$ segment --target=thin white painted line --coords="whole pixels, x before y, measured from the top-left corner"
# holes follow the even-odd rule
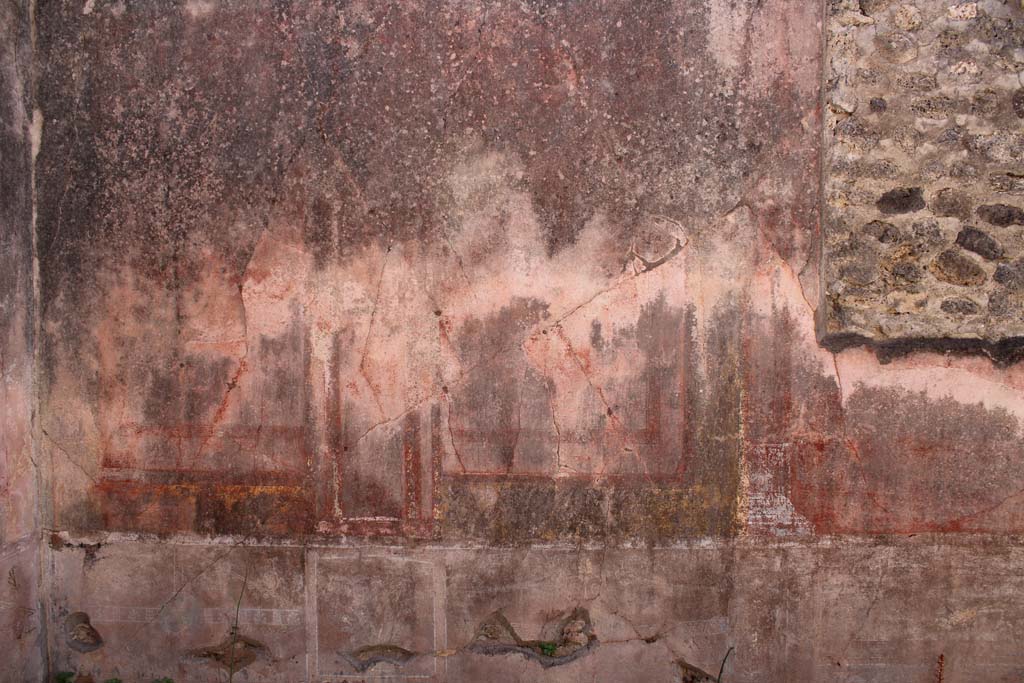
[[[178,550],[179,549],[171,547],[172,563],[172,582],[169,590],[173,593],[173,592],[180,583],[179,579],[177,562]]]
[[[318,553],[315,549],[306,549],[305,594],[306,655],[306,683],[311,683],[319,678],[318,643],[318,603],[317,599]]]
[[[434,678],[434,674],[362,674],[356,675],[350,674],[336,673],[334,674],[324,674],[319,678],[340,681],[344,683],[355,680],[359,681],[396,679],[405,680],[430,680]]]
[[[434,656],[434,674],[439,676],[441,680],[447,680],[447,657],[440,657],[436,654],[441,650],[448,650],[447,631],[447,597],[446,566],[442,557],[434,562],[434,590],[435,602],[434,617],[435,627]]]
[[[343,516],[341,521],[387,521],[392,522],[401,521],[401,517],[387,516],[371,516],[355,517]]]

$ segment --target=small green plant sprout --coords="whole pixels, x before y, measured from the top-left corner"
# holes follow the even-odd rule
[[[164,677],[155,679],[152,683],[174,683],[173,679],[172,679],[168,677]]]
[[[55,683],[73,683],[75,676],[75,672],[66,671],[57,672],[54,676]]]
[[[545,641],[541,641],[538,645],[541,651],[545,656],[552,657],[555,653],[557,649],[557,644],[553,642]]]

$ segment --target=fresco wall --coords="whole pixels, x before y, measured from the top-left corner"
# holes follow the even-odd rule
[[[888,17],[894,3],[701,0],[565,2],[43,2],[35,8],[36,113],[41,137],[35,172],[39,323],[37,389],[50,669],[132,680],[456,681],[705,680],[744,681],[1018,680],[1023,674],[1016,594],[1022,573],[1024,365],[980,349],[820,345],[833,253],[823,247],[821,154],[834,144],[823,111],[828,23]],[[998,15],[1016,31],[1020,8],[990,0],[962,25]],[[1024,72],[1024,45],[1007,55]]]
[[[40,680],[43,675],[43,622],[40,601],[40,555],[36,460],[33,451],[33,254],[32,235],[33,205],[31,171],[33,146],[31,10],[28,2],[11,1],[0,4],[0,652],[0,682]]]

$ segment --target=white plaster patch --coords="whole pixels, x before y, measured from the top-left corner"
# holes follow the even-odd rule
[[[919,9],[912,5],[902,5],[896,12],[894,19],[895,24],[904,31],[913,31],[920,27],[922,22],[921,13]]]
[[[748,3],[731,0],[708,0],[708,20],[709,26],[708,43],[709,51],[721,68],[728,70],[737,69],[741,64],[746,45],[745,26],[749,20]]]
[[[845,394],[844,401],[857,386],[873,388],[892,388],[910,392],[922,392],[929,398],[938,400],[948,398],[965,405],[980,404],[989,409],[1002,409],[1015,416],[1020,424],[1024,424],[1024,390],[992,378],[985,377],[963,368],[938,364],[928,365],[921,364],[921,358],[895,361],[884,366],[870,350],[860,348],[846,350],[836,355],[836,363],[841,375]]]
[[[215,8],[215,3],[210,0],[189,0],[185,6],[185,11],[191,18],[196,19],[205,17],[212,13]]]
[[[978,15],[978,7],[977,2],[970,2],[950,6],[947,13],[949,18],[955,21],[962,21],[975,19]]]

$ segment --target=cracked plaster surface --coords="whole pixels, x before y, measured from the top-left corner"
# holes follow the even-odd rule
[[[235,612],[240,633],[269,649],[245,669],[252,679],[350,677],[348,654],[385,644],[420,654],[405,663],[377,662],[371,671],[416,680],[674,680],[692,667],[715,674],[730,645],[736,649],[724,680],[855,680],[897,672],[929,677],[941,653],[947,675],[1014,676],[1019,665],[998,654],[971,658],[981,643],[1011,643],[1019,556],[1024,369],[983,358],[914,350],[898,356],[822,348],[816,336],[816,303],[822,300],[818,178],[821,15],[812,2],[702,3],[307,3],[269,8],[189,2],[183,7],[47,4],[39,8],[38,309],[38,391],[44,524],[52,540],[43,557],[50,621],[84,610],[108,643],[85,660],[50,641],[53,664],[113,675],[200,677],[216,665],[186,655],[225,641]],[[588,610],[601,643],[584,657],[547,670],[524,657],[474,654],[465,649],[485,616],[501,609],[518,634],[540,634],[577,605]]]

